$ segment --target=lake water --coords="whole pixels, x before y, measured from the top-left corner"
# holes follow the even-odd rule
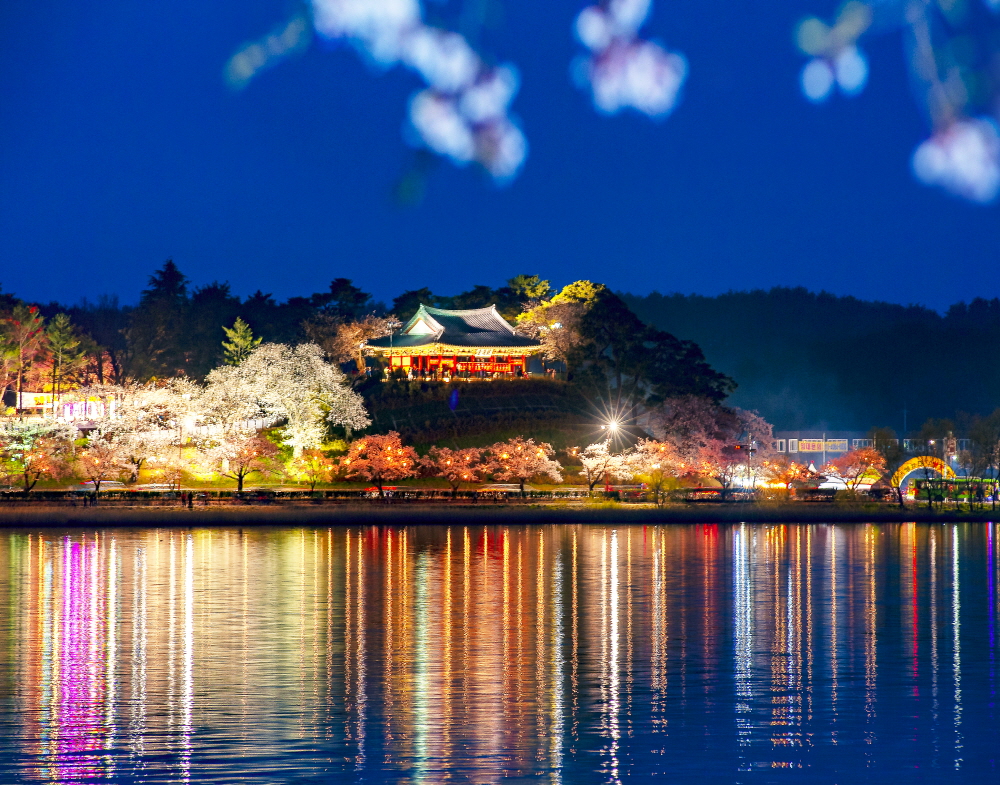
[[[901,525],[747,525],[137,529],[3,531],[0,540],[0,782],[171,782],[615,783],[633,781],[748,783],[999,782],[1000,730],[996,709],[999,533],[995,524]]]

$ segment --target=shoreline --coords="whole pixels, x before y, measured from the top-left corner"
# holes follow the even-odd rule
[[[716,508],[629,508],[546,505],[475,506],[471,505],[397,505],[340,504],[321,508],[268,506],[210,507],[189,509],[185,507],[30,508],[0,509],[0,528],[49,527],[106,527],[163,526],[188,528],[198,526],[253,526],[312,525],[341,526],[372,525],[497,525],[520,524],[721,524],[744,523],[775,524],[872,523],[942,523],[989,522],[1000,519],[1000,511],[986,510],[967,512],[893,508],[876,510],[790,506],[760,507],[738,505]]]

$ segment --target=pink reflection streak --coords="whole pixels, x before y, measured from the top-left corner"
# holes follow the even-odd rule
[[[49,607],[41,610],[53,620],[44,634],[51,639],[43,641],[44,650],[50,654],[43,668],[51,673],[51,691],[39,691],[38,716],[43,718],[43,738],[49,739],[46,761],[50,766],[39,772],[45,778],[54,781],[103,778],[110,774],[103,756],[110,733],[102,709],[107,688],[102,656],[106,649],[106,620],[107,596],[99,590],[101,558],[98,542],[74,542],[67,536],[62,543],[61,559],[52,558],[52,567],[61,562],[61,580],[54,585],[59,587],[48,598]]]

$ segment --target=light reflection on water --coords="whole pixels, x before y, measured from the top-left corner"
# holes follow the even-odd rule
[[[302,782],[351,781],[495,783],[505,780],[620,783],[654,775],[721,782],[780,781],[998,781],[996,694],[997,541],[995,524],[879,526],[407,527],[402,528],[7,531],[0,542],[0,782]]]

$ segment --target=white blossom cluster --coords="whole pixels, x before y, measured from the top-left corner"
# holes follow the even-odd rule
[[[857,46],[851,45],[841,49],[830,57],[815,57],[806,64],[801,75],[801,84],[804,94],[811,102],[818,103],[824,101],[831,95],[835,86],[839,87],[842,93],[848,96],[854,96],[861,92],[867,82],[868,66],[866,59]]]
[[[595,107],[605,114],[614,114],[629,107],[652,117],[665,116],[674,109],[687,74],[687,62],[681,54],[667,51],[657,44],[637,36],[650,11],[651,0],[610,0],[605,3],[588,7],[581,11],[575,22],[575,32],[580,41],[589,51],[589,55],[578,62],[575,68],[579,81],[590,86]]]
[[[926,184],[939,186],[957,195],[974,202],[987,203],[994,201],[1000,193],[1000,135],[996,124],[990,117],[958,120],[919,145],[913,155],[912,163],[914,172],[918,179]]]
[[[319,34],[329,39],[346,39],[372,61],[385,69],[400,63],[418,73],[428,86],[410,98],[409,123],[422,145],[460,165],[478,161],[497,181],[506,181],[517,175],[526,157],[527,145],[524,135],[507,110],[519,87],[516,71],[511,65],[488,66],[460,34],[426,25],[423,21],[419,0],[312,0],[315,28]]]
[[[796,35],[798,46],[803,53],[811,57],[802,70],[800,80],[803,93],[811,102],[818,103],[830,97],[836,86],[845,96],[855,96],[863,90],[867,82],[869,69],[866,58],[856,44],[859,37],[870,27],[872,20],[872,10],[865,4],[855,0],[844,5],[832,27],[814,17],[808,18],[799,24]]]
[[[264,344],[256,348],[239,366],[222,366],[209,373],[201,399],[202,415],[206,422],[219,424],[227,428],[236,423],[257,418],[286,421],[283,431],[284,440],[297,454],[303,449],[318,447],[323,441],[326,422],[361,430],[370,423],[360,396],[348,387],[344,375],[337,366],[325,360],[321,349],[314,344],[291,346],[280,344]]]

